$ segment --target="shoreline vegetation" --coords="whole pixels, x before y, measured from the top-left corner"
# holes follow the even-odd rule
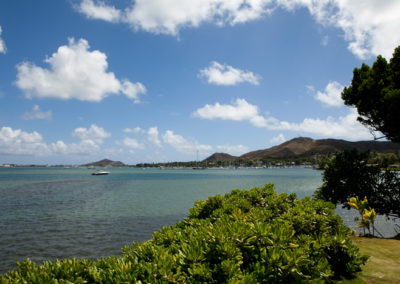
[[[0,164],[0,168],[74,168],[87,168],[91,169],[100,168],[140,168],[144,169],[148,168],[169,169],[256,169],[279,168],[311,168],[319,170],[322,170],[331,156],[328,156],[323,160],[327,160],[322,163],[315,163],[312,161],[305,161],[289,159],[285,160],[279,159],[280,160],[260,161],[241,161],[237,163],[223,163],[225,162],[214,164],[212,163],[192,161],[186,162],[150,163],[142,163],[134,165],[121,165],[121,166],[105,165],[89,166],[83,165],[72,165],[68,164],[64,165],[52,165],[30,164]],[[382,169],[388,169],[398,171],[400,170],[400,161],[395,160],[395,163],[387,165]]]
[[[18,264],[18,269],[4,274],[0,279],[2,283],[26,282],[31,283],[49,283],[53,281],[80,283],[88,282],[95,283],[139,282],[144,283],[224,283],[229,282],[256,283],[263,282],[283,283],[298,282],[317,283],[353,277],[367,261],[368,257],[361,254],[358,248],[350,240],[350,229],[344,225],[340,217],[334,214],[334,204],[308,198],[297,199],[295,194],[276,194],[271,183],[262,188],[253,188],[249,190],[235,190],[223,196],[217,195],[196,203],[190,210],[187,218],[173,226],[164,227],[153,234],[153,239],[123,247],[123,257],[109,257],[96,260],[84,259],[69,259],[52,262],[48,261],[41,265],[37,265],[28,260]]]
[[[335,139],[324,139],[316,140],[306,137],[298,137],[267,149],[259,150],[246,153],[240,156],[234,156],[224,153],[215,153],[203,160],[199,161],[198,160],[185,162],[180,161],[170,162],[148,163],[138,163],[134,165],[127,165],[122,162],[106,159],[81,165],[65,165],[67,164],[54,165],[40,164],[42,165],[28,164],[23,165],[13,164],[2,164],[0,167],[127,167],[150,168],[194,168],[198,169],[203,168],[255,168],[288,167],[301,166],[322,169],[330,158],[337,153],[346,150],[356,149],[361,152],[371,151],[371,155],[370,164],[377,163],[384,164],[393,168],[400,168],[400,144],[387,141],[363,141],[353,142]]]

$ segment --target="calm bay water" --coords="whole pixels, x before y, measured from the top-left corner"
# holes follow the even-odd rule
[[[109,170],[112,174],[105,176],[91,176],[91,170],[80,168],[0,168],[0,274],[16,268],[15,261],[22,261],[28,258],[39,263],[43,261],[68,258],[96,258],[114,255],[121,255],[121,248],[135,241],[143,241],[151,238],[153,232],[166,225],[171,225],[184,218],[196,200],[205,199],[210,195],[224,194],[234,189],[247,189],[273,182],[276,192],[296,193],[299,198],[311,195],[321,184],[321,171],[301,168],[279,169],[220,169],[198,170],[184,169],[172,170],[122,168],[113,168]],[[352,226],[354,217],[349,211],[337,210],[345,222]],[[378,229],[387,234],[394,234],[391,230],[392,226],[382,226]]]

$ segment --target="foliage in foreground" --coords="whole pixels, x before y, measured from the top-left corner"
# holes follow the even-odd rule
[[[400,176],[398,172],[388,169],[382,170],[380,164],[368,164],[368,160],[370,156],[369,152],[362,153],[355,150],[345,151],[338,153],[330,159],[324,169],[323,176],[323,185],[314,193],[315,197],[336,204],[340,204],[349,209],[350,205],[346,202],[352,197],[357,196],[361,198],[368,196],[368,205],[375,209],[376,213],[399,218],[400,216]]]
[[[164,227],[154,234],[152,239],[143,243],[135,243],[123,249],[123,256],[119,258],[111,257],[98,260],[76,259],[51,262],[47,262],[39,266],[28,260],[19,264],[18,270],[9,272],[0,279],[2,283],[14,282],[49,283],[55,279],[62,283],[85,283],[114,283],[125,282],[158,283],[162,282],[179,283],[196,283],[200,282],[213,283],[273,283],[314,282],[318,283],[338,277],[349,276],[359,271],[361,266],[366,262],[366,256],[360,256],[358,248],[351,243],[348,237],[349,229],[343,225],[340,217],[334,215],[334,205],[305,198],[297,200],[295,195],[276,194],[273,189],[273,185],[267,185],[263,188],[254,188],[248,191],[235,190],[223,197],[219,195],[195,203],[187,218],[173,226]]]

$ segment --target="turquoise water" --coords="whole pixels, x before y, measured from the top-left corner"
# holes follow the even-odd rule
[[[296,193],[298,197],[310,196],[321,183],[321,172],[303,168],[275,169],[215,169],[203,170],[175,169],[171,170],[124,168],[107,169],[112,173],[106,176],[91,176],[92,170],[81,168],[0,168],[0,273],[16,268],[15,261],[21,261],[27,258],[39,263],[45,260],[61,259],[74,257],[81,258],[96,258],[113,255],[121,255],[121,248],[135,241],[143,241],[151,238],[153,232],[166,225],[171,225],[184,218],[196,200],[205,199],[210,195],[224,194],[234,189],[248,189],[255,186],[262,186],[268,183],[273,183],[277,192]],[[351,223],[353,216],[339,210],[346,220]]]

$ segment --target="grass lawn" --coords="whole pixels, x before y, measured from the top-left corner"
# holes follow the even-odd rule
[[[356,237],[352,239],[353,243],[359,247],[362,254],[370,255],[370,257],[367,263],[363,268],[363,270],[356,279],[340,281],[337,283],[400,283],[400,240],[390,239],[368,238]]]

